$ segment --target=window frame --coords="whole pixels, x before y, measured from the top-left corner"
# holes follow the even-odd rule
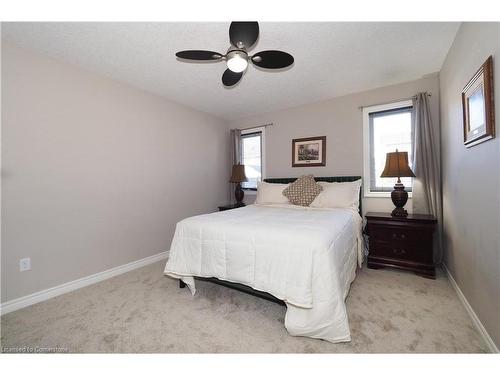
[[[401,101],[393,102],[384,104],[366,107],[363,107],[363,159],[364,169],[363,174],[365,183],[363,185],[364,197],[371,197],[387,198],[391,196],[391,191],[383,192],[379,192],[371,191],[371,162],[370,157],[371,153],[370,134],[370,114],[372,113],[396,110],[414,106],[412,100],[403,100]],[[412,191],[408,192],[408,197],[412,199]],[[412,129],[412,138],[413,134],[414,129]]]
[[[243,144],[242,140],[245,135],[249,135],[255,133],[261,133],[261,181],[263,181],[265,177],[265,128],[263,125],[262,127],[258,127],[241,130],[240,159],[243,165]],[[257,188],[246,188],[242,187],[243,190],[250,195],[255,195],[257,191]]]

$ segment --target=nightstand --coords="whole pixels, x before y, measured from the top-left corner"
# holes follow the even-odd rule
[[[218,206],[219,211],[224,211],[238,208],[245,207],[244,203],[243,205],[234,204],[230,204],[228,205]]]
[[[388,267],[412,271],[421,276],[429,278],[435,278],[435,268],[433,260],[433,234],[436,228],[437,220],[431,215],[410,214],[406,217],[394,217],[389,213],[370,213],[365,214],[367,221],[365,232],[369,237],[369,252],[367,266],[374,269]]]

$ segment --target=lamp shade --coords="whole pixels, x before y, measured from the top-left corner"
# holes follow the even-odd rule
[[[244,165],[238,164],[237,165],[233,165],[232,172],[232,174],[229,182],[235,183],[239,183],[243,182],[248,181],[246,176],[245,173],[245,169]]]
[[[400,152],[397,151],[392,153],[387,153],[386,158],[386,162],[385,167],[380,177],[415,177],[415,175],[409,166],[408,159],[408,152]]]

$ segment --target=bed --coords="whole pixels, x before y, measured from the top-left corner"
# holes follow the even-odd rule
[[[351,341],[345,301],[351,283],[355,277],[357,266],[361,266],[363,259],[362,222],[359,210],[340,208],[316,208],[277,204],[261,205],[254,204],[242,208],[187,218],[177,224],[165,270],[165,274],[187,285],[194,296],[196,289],[195,278],[202,278],[286,304],[285,326],[290,335],[323,339],[334,343]],[[317,181],[334,182],[343,182],[359,180],[360,176],[315,178]],[[289,183],[295,179],[266,179],[272,183]]]

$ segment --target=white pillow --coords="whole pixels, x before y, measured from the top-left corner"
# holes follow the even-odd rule
[[[310,207],[323,208],[347,208],[357,210],[359,209],[359,193],[362,180],[361,179],[351,182],[335,182],[331,183],[325,182],[318,182],[324,188],[310,205]]]
[[[289,200],[282,193],[285,188],[289,186],[289,184],[270,183],[264,182],[258,182],[257,187],[257,196],[255,202],[257,204],[290,204]]]

